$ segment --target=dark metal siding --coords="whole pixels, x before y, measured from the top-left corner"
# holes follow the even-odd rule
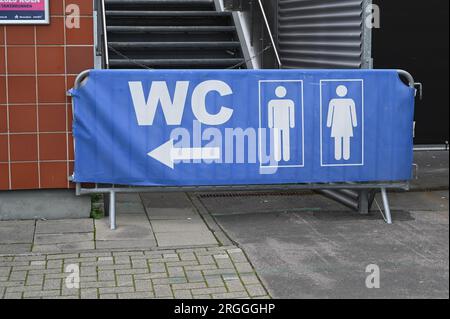
[[[279,0],[278,17],[278,42],[283,68],[358,68],[367,67],[367,53],[368,45],[364,43],[365,39],[364,21],[365,17],[364,10],[366,1],[362,0]]]
[[[411,73],[417,82],[423,82],[424,92],[423,100],[416,99],[416,144],[445,144],[449,139],[449,22],[449,1],[437,0],[418,1],[404,0],[374,0],[374,3],[379,5],[381,10],[381,29],[374,29],[373,50],[375,68],[402,68]]]

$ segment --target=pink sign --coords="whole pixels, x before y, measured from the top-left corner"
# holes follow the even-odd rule
[[[45,0],[0,0],[0,10],[3,11],[13,10],[16,11],[44,11],[45,9]]]
[[[49,23],[48,0],[0,0],[0,24],[30,24]]]

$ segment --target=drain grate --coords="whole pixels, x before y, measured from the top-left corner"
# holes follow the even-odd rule
[[[203,193],[196,195],[200,198],[232,198],[253,197],[257,197],[278,196],[276,197],[284,196],[282,197],[291,196],[297,196],[310,195],[314,192],[307,190],[302,190],[300,191],[283,191],[261,192],[225,192],[219,193],[215,192],[207,193]]]

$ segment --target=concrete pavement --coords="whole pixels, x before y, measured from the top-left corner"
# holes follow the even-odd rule
[[[277,196],[258,196],[226,198],[227,206],[223,204],[223,198],[203,198],[206,209],[214,215],[227,234],[246,252],[271,295],[276,298],[449,298],[449,240],[448,191],[423,194],[408,193],[391,196],[394,224],[386,225],[379,212],[374,211],[367,217],[342,209],[328,210],[325,200],[317,195],[292,196],[288,199]],[[368,289],[366,285],[366,267],[373,264],[380,268],[381,289]],[[300,209],[305,202],[309,206],[307,211]]]
[[[18,191],[0,191],[0,221],[5,220],[30,219],[58,219],[62,216],[69,219],[82,218],[88,218],[90,213],[91,205],[90,197],[74,197],[74,190],[50,190]]]
[[[415,153],[415,162],[417,166],[417,179],[413,180],[411,186],[412,190],[419,191],[442,190],[448,190],[449,180],[449,151],[420,151]]]
[[[111,232],[108,217],[100,220],[82,219],[19,221],[6,221],[0,222],[0,254],[15,253],[53,253],[76,252],[89,250],[122,249],[143,249],[218,246],[218,241],[190,201],[187,195],[183,194],[119,194],[117,198],[117,230]]]

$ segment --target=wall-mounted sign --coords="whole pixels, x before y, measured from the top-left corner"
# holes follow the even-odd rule
[[[0,0],[0,24],[49,24],[49,4],[48,0]]]

